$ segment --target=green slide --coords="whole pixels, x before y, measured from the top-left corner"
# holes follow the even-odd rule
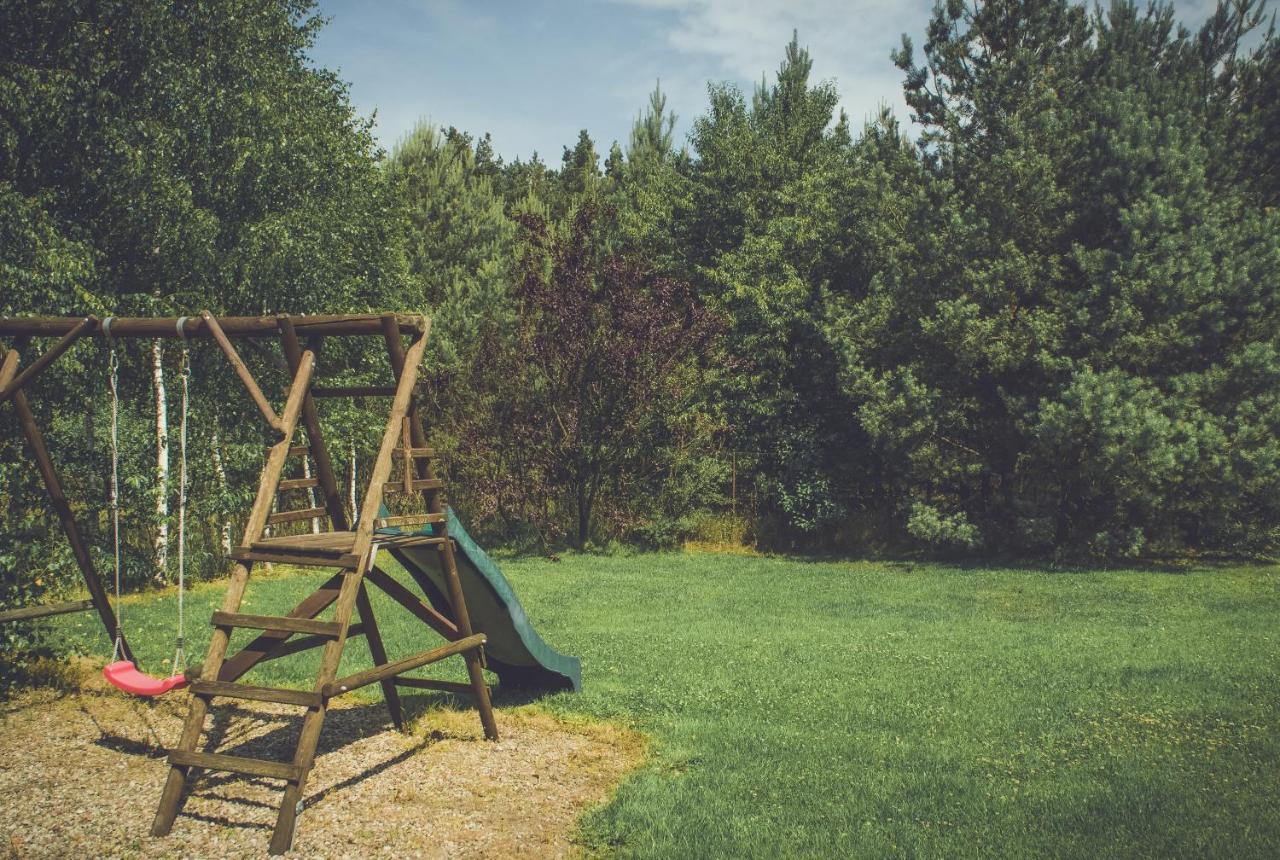
[[[551,691],[566,690],[579,691],[581,687],[581,666],[578,658],[560,654],[545,643],[534,629],[510,584],[487,554],[472,540],[450,508],[447,514],[448,533],[457,547],[455,557],[472,627],[488,637],[485,652],[489,669],[498,675],[501,687]],[[453,619],[437,548],[427,546],[389,549],[423,589],[429,601],[441,613]],[[403,533],[397,529],[385,529],[378,534]],[[429,525],[421,532],[431,534]]]

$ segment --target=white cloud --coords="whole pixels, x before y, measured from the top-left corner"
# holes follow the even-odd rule
[[[842,106],[856,125],[873,114],[884,104],[889,104],[904,123],[909,118],[901,90],[902,76],[889,59],[890,51],[899,44],[903,31],[917,36],[924,31],[932,6],[931,0],[896,2],[889,0],[765,0],[744,3],[731,0],[613,0],[615,2],[665,13],[664,35],[670,47],[681,53],[713,60],[721,78],[741,82],[759,82],[763,76],[772,81],[793,30],[798,32],[801,45],[808,48],[814,60],[814,78],[834,81],[841,96]]]

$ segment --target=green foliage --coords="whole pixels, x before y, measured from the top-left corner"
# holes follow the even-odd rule
[[[420,309],[435,318],[427,378],[436,444],[445,454],[453,501],[491,537],[632,539],[667,546],[730,506],[728,489],[751,503],[755,534],[786,546],[1120,557],[1195,551],[1273,552],[1280,541],[1280,104],[1280,48],[1259,1],[1222,2],[1195,33],[1177,25],[1171,5],[1089,7],[1067,0],[940,2],[927,24],[921,61],[909,37],[894,55],[919,135],[915,141],[887,110],[854,135],[832,84],[811,82],[812,59],[794,35],[776,75],[749,94],[715,84],[684,148],[660,86],[655,88],[626,141],[605,147],[584,129],[556,162],[496,157],[490,137],[419,126],[384,164],[338,79],[305,59],[319,23],[306,2],[217,2],[176,13],[164,3],[0,3],[0,34],[14,49],[0,76],[0,313],[127,313]],[[196,449],[220,454],[196,459],[197,557],[214,570],[222,529],[241,508],[263,444],[252,413],[216,358],[197,353]],[[103,354],[78,347],[43,381],[37,406],[59,449],[76,452],[75,483],[102,499],[104,415],[89,393],[101,389]],[[611,284],[627,281],[645,301],[655,283],[693,285],[657,303],[660,319],[714,313],[724,329],[681,353],[658,398],[626,375],[648,372],[638,359],[583,369],[582,358],[662,347],[649,331],[619,327]],[[131,578],[143,579],[156,522],[150,356],[132,347],[123,355]],[[331,344],[322,358],[326,372],[354,385],[385,373],[384,358],[362,346]],[[1,555],[66,579],[66,563],[45,537],[0,544]],[[377,435],[358,403],[327,418],[344,471],[352,444]],[[29,528],[32,475],[5,472],[5,536]],[[645,413],[564,422],[604,391],[640,396]],[[280,375],[278,356],[248,354],[255,373]],[[164,348],[159,366],[172,377],[177,348]],[[540,344],[545,368],[517,358]]]
[[[306,56],[320,22],[307,2],[212,2],[175,8],[163,2],[24,2],[0,2],[0,40],[6,47],[0,85],[0,314],[180,315],[207,308],[216,313],[307,313],[421,306],[407,282],[396,201],[365,122],[353,113],[344,87],[332,73],[312,67]],[[194,347],[190,571],[204,575],[221,570],[221,532],[246,509],[243,494],[261,465],[262,425],[218,356]],[[107,427],[105,350],[85,343],[60,360],[30,393],[79,519],[108,572],[105,491]],[[58,593],[77,578],[24,451],[10,409],[0,409],[0,461],[5,464],[0,500],[0,557],[7,577],[0,604],[31,601],[31,582]],[[121,344],[121,425],[126,584],[139,585],[156,575],[150,547],[159,525],[155,515],[157,439],[149,345]],[[245,357],[269,391],[281,377],[279,355],[254,350]],[[162,346],[160,365],[169,385],[169,414],[176,421],[177,345]],[[360,367],[362,360],[335,343],[325,350],[329,367]],[[23,362],[34,360],[38,344],[24,350]]]
[[[425,299],[426,309],[432,316],[432,373],[453,376],[466,372],[477,360],[477,350],[489,325],[502,330],[512,317],[511,285],[516,225],[505,213],[503,201],[494,188],[480,144],[473,150],[470,137],[451,129],[447,136],[428,124],[421,124],[395,148],[387,168],[405,203],[404,244],[411,277],[417,281],[416,293]]]
[[[729,371],[719,376],[713,402],[726,414],[733,446],[762,452],[764,490],[793,525],[810,532],[832,522],[844,512],[843,498],[832,488],[853,479],[850,452],[858,443],[859,432],[847,421],[850,409],[835,381],[836,365],[821,326],[824,291],[843,276],[843,213],[849,205],[850,139],[845,117],[834,118],[837,95],[831,84],[810,85],[811,58],[793,38],[773,86],[760,84],[749,107],[741,93],[729,85],[712,86],[710,112],[696,121],[691,140],[699,155],[689,169],[691,192],[679,219],[685,264],[705,298],[733,321],[727,340]]]
[[[834,295],[831,334],[843,356],[843,385],[883,466],[884,489],[913,537],[942,545],[958,542],[995,550],[1133,555],[1198,547],[1265,549],[1275,541],[1277,462],[1280,283],[1280,223],[1217,154],[1229,130],[1213,109],[1219,53],[1197,51],[1194,37],[1173,27],[1172,10],[1119,4],[1096,16],[1067,2],[940,5],[930,26],[925,66],[912,66],[910,41],[896,58],[907,73],[907,98],[922,124],[922,173],[901,163],[898,148],[857,147],[908,188],[885,214],[905,229],[912,251],[889,245],[873,252],[863,280]]]

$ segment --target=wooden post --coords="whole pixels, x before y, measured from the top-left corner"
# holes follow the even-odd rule
[[[102,583],[94,567],[87,546],[80,533],[73,513],[55,471],[50,455],[23,390],[19,389],[13,393],[12,402],[24,435],[34,457],[52,506],[70,545],[83,579],[110,639],[114,642],[119,637],[123,659],[133,661],[134,657],[124,636],[118,632],[117,620]],[[5,365],[11,364],[7,355]]]
[[[436,527],[440,536],[446,539],[437,547],[442,554],[442,570],[446,579],[447,596],[454,613],[456,626],[461,637],[472,636],[473,631],[454,557],[452,541],[448,539],[447,524],[442,522]],[[486,737],[491,740],[497,740],[498,732],[487,685],[484,680],[483,651],[476,649],[464,653],[469,678]],[[392,317],[383,316],[383,331],[393,371],[399,382],[409,375],[416,381],[417,367],[421,354],[414,355],[414,350],[405,351]],[[427,447],[427,440],[415,402],[410,405],[408,415],[414,447]],[[424,491],[428,512],[437,514],[445,512],[438,489]],[[423,464],[418,476],[424,479],[435,478],[434,471],[428,462]]]
[[[367,642],[374,665],[378,666],[388,664],[389,658],[374,619],[373,607],[365,584],[361,582],[357,596],[357,607],[360,619],[366,634]],[[403,731],[404,727],[403,710],[393,678],[384,678],[379,682],[392,721],[397,730]]]
[[[273,833],[269,845],[269,853],[277,855],[285,853],[291,845],[302,800],[302,792],[314,760],[320,734],[327,711],[327,703],[322,699],[318,706],[310,708],[304,717],[293,762],[299,776],[287,783]],[[355,604],[361,587],[364,567],[369,563],[367,557],[360,568],[343,572],[343,582],[335,610],[334,620],[339,626],[340,633],[326,644],[322,653],[315,692],[322,693],[327,685],[335,679]]]

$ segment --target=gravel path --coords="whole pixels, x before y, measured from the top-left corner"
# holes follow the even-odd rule
[[[381,856],[443,858],[574,856],[575,822],[586,808],[603,802],[620,779],[644,758],[643,738],[613,726],[562,722],[528,709],[498,711],[499,743],[484,742],[476,713],[435,708],[422,713],[423,698],[409,733],[393,732],[382,704],[336,704],[327,717],[292,855],[310,858]],[[0,723],[0,857],[264,857],[281,792],[278,781],[207,772],[198,779],[168,838],[147,836],[166,771],[162,748],[177,741],[187,696],[175,693],[154,701],[136,700],[91,679],[75,692],[33,691],[3,704]],[[251,703],[237,708],[217,708],[206,726],[221,752],[287,761],[300,723],[300,708]]]

